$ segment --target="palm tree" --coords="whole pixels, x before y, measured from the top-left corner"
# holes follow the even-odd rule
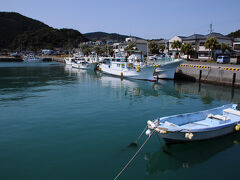
[[[152,41],[148,44],[148,46],[150,54],[159,54],[159,48],[156,42]]]
[[[138,50],[136,47],[136,43],[132,42],[130,43],[129,43],[127,47],[126,46],[125,51],[134,50]]]
[[[219,44],[218,43],[216,38],[214,37],[209,37],[208,39],[207,37],[205,44],[204,43],[205,48],[210,49],[211,55],[211,59],[213,59],[213,54],[214,50],[216,50]]]
[[[161,53],[163,53],[165,49],[165,45],[164,44],[160,44],[159,47],[159,51],[160,49]]]
[[[227,51],[230,52],[231,50],[231,48],[229,44],[222,43],[221,45],[221,49],[223,54]]]
[[[181,49],[182,53],[185,53],[183,54],[187,55],[187,61],[189,58],[189,56],[193,51],[194,50],[192,44],[188,43],[187,43],[183,44],[183,45]]]
[[[172,49],[176,49],[177,51],[177,55],[178,53],[178,49],[180,49],[182,45],[182,43],[181,42],[177,40],[178,41],[174,41],[171,45]]]

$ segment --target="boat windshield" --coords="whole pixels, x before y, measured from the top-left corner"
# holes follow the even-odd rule
[[[111,60],[114,62],[126,62],[126,59],[122,58],[115,58]]]

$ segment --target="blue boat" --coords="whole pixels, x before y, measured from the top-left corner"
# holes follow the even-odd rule
[[[166,117],[158,118],[152,121],[149,120],[147,123],[148,125],[148,129],[146,132],[147,136],[151,134],[151,131],[155,131],[162,138],[168,143],[172,143],[187,142],[204,140],[213,138],[233,133],[240,130],[240,112],[237,108],[237,104],[231,104],[225,105],[220,107],[208,110],[197,112],[170,116]]]

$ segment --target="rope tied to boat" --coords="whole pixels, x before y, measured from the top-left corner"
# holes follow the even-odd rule
[[[148,137],[142,145],[137,151],[134,155],[128,162],[124,167],[118,174],[114,179],[115,180],[119,179],[118,178],[125,170],[134,159],[141,150],[143,147],[148,141],[155,131],[154,129],[149,135]]]

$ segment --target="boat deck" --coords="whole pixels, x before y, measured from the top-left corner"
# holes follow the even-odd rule
[[[236,123],[238,123],[240,120],[240,116],[239,118],[240,113],[239,111],[228,108],[229,109],[225,109],[221,114],[216,114],[214,115],[210,113],[205,116],[206,118],[202,120],[190,121],[191,118],[187,118],[189,119],[184,123],[176,124],[180,122],[180,121],[173,123],[177,118],[178,117],[168,119],[161,123],[159,123],[161,124],[157,127],[166,128],[171,131],[193,130],[195,131],[207,129],[212,128],[216,128],[221,127],[226,125],[230,125]]]
[[[231,120],[229,119],[225,120],[218,118],[210,118],[208,117],[204,120],[190,123],[180,126],[180,127],[184,129],[198,129],[209,128],[218,126],[224,124],[231,123]]]

